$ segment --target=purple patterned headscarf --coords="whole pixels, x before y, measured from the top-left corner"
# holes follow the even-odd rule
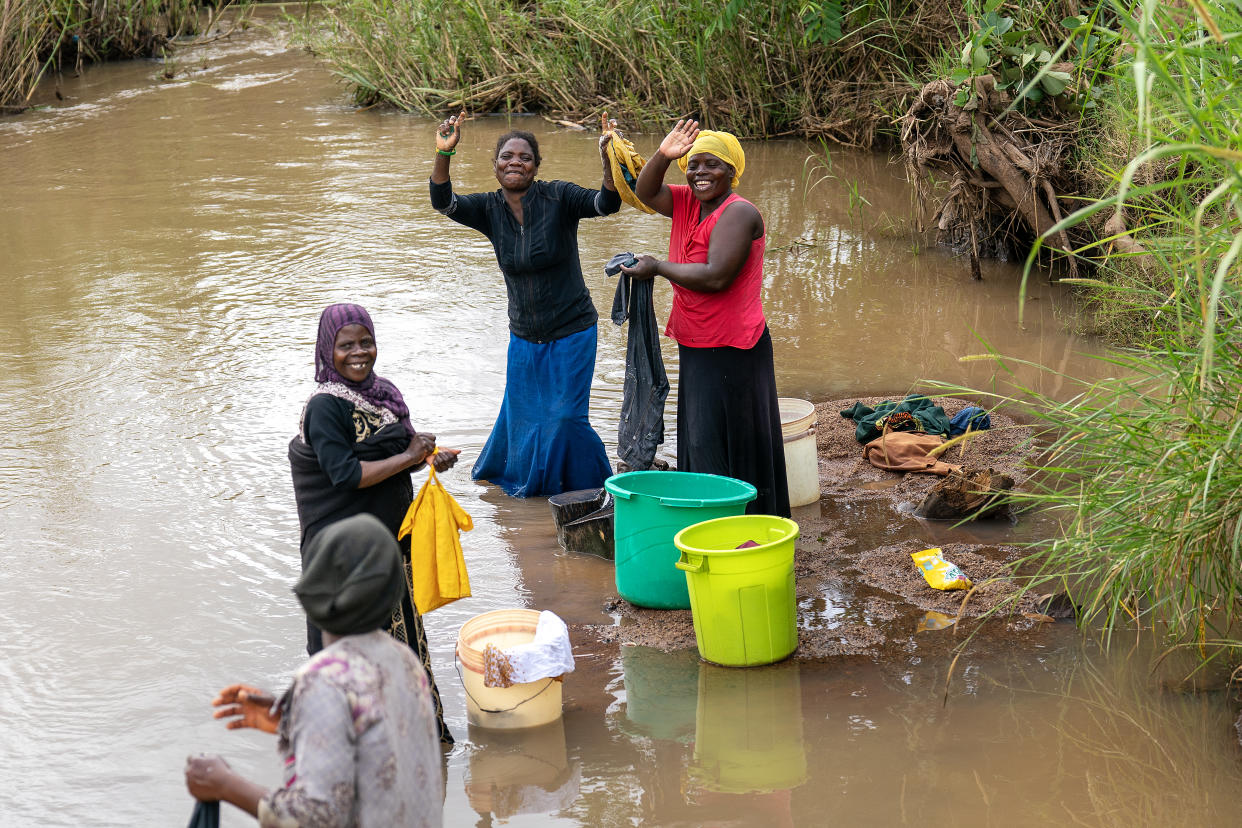
[[[357,304],[342,303],[328,306],[323,310],[319,323],[315,362],[315,381],[320,384],[331,383],[346,387],[373,405],[391,411],[411,436],[415,433],[410,418],[410,413],[401,393],[392,382],[378,375],[373,371],[360,383],[350,382],[335,370],[333,356],[336,336],[343,327],[352,324],[361,324],[375,337],[374,327],[368,312]]]

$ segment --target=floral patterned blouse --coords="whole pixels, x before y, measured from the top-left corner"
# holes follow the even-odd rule
[[[311,657],[295,674],[293,685],[281,701],[282,716],[278,731],[278,749],[284,760],[284,786],[265,795],[259,803],[259,823],[265,828],[390,828],[394,826],[441,826],[443,799],[441,760],[427,675],[414,652],[380,630],[342,638]]]

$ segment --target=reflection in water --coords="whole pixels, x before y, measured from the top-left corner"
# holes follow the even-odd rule
[[[643,646],[625,646],[620,649],[625,688],[625,717],[620,726],[625,730],[651,739],[686,742],[693,739],[696,723],[700,662],[697,652],[693,650],[666,652]]]
[[[469,757],[465,780],[465,791],[471,807],[481,816],[491,815],[503,822],[518,814],[538,814],[555,813],[569,806],[579,795],[580,771],[576,765],[571,769],[567,756],[563,721],[559,720],[536,728],[506,731],[485,729],[471,726],[469,730]]]
[[[227,754],[237,770],[269,785],[280,779],[269,736],[224,730],[209,717],[211,696],[235,680],[280,690],[303,659],[304,621],[289,588],[298,573],[297,528],[285,450],[311,383],[315,319],[329,301],[367,305],[382,333],[377,369],[405,390],[417,426],[464,450],[462,466],[440,478],[476,522],[463,540],[475,596],[429,613],[426,624],[451,728],[488,748],[462,743],[448,758],[447,825],[473,825],[485,814],[512,825],[773,824],[791,811],[797,825],[999,821],[1235,825],[1238,775],[1219,708],[1202,699],[1168,700],[1101,667],[1104,691],[1093,698],[1085,674],[1061,678],[1086,656],[1046,631],[1021,642],[1009,659],[964,655],[948,708],[939,703],[953,631],[920,635],[883,666],[847,659],[802,664],[763,689],[729,691],[690,654],[621,653],[573,632],[578,668],[564,683],[563,763],[555,746],[503,746],[467,728],[464,694],[453,670],[453,647],[462,622],[491,609],[520,606],[554,610],[572,624],[610,624],[611,563],[559,550],[546,500],[512,501],[467,475],[502,400],[506,341],[504,288],[487,241],[433,213],[426,199],[434,121],[351,106],[329,74],[272,30],[208,45],[185,82],[160,83],[150,61],[95,67],[60,82],[65,101],[0,121],[5,197],[0,202],[0,351],[6,366],[0,404],[0,526],[8,562],[0,571],[0,715],[10,784],[0,793],[0,825],[173,825],[190,813],[179,771],[190,748]],[[751,143],[742,194],[760,206],[771,238],[765,291],[781,395],[808,399],[902,393],[922,377],[987,386],[993,368],[957,358],[991,346],[1087,378],[1109,369],[1083,357],[1095,347],[1061,325],[1073,312],[1062,289],[1035,279],[1023,329],[1016,326],[1017,267],[991,264],[978,284],[949,253],[918,247],[908,228],[909,190],[887,158],[834,152],[833,179],[809,186],[802,142]],[[668,222],[627,210],[583,227],[580,240],[588,288],[606,312],[616,286],[601,267],[618,250],[665,251]],[[789,793],[736,793],[728,761],[758,743],[734,724],[803,745],[808,781]],[[979,530],[920,524],[909,516],[824,504],[825,515],[860,546],[920,534],[930,547]],[[615,447],[626,333],[603,316],[590,416],[609,447]],[[594,184],[600,173],[594,138],[524,118],[544,146],[543,176]],[[479,117],[464,136],[453,174],[464,191],[493,188],[488,154],[508,119]],[[745,713],[765,693],[802,712],[801,735],[784,711]],[[823,600],[849,620],[869,620],[843,586]],[[1055,394],[1057,380],[1021,368],[1014,381]],[[851,213],[845,182],[855,182],[872,206]],[[571,774],[511,782],[541,763]],[[773,759],[786,785],[799,764],[795,753]],[[676,347],[665,339],[665,362],[676,383]],[[657,316],[667,318],[669,291],[657,290]],[[650,154],[659,136],[634,135],[640,150]],[[573,802],[537,800],[571,790]],[[225,826],[248,824],[225,808]]]
[[[803,717],[798,663],[794,662],[755,668],[728,668],[702,662],[693,650],[664,652],[636,645],[621,648],[625,704],[624,715],[613,714],[609,722],[629,739],[656,772],[638,770],[644,784],[646,811],[659,823],[674,817],[698,824],[753,824],[792,826],[791,792],[807,780],[807,760],[802,737]],[[675,786],[669,777],[679,767]]]
[[[807,780],[807,760],[802,734],[802,710],[798,666],[795,661],[764,667],[742,669],[722,667],[705,663],[700,667],[694,755],[688,772],[692,789],[716,796],[697,796],[696,800],[735,808],[760,808],[769,814],[769,825],[793,825],[789,793]],[[730,805],[730,799],[722,794],[758,794],[774,796],[749,797]]]

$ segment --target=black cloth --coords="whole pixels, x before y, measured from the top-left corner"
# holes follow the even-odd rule
[[[679,345],[679,382],[677,404],[677,460],[678,470],[723,475],[753,484],[759,493],[747,507],[747,513],[790,517],[790,510],[782,428],[776,389],[771,335],[766,327],[758,342],[750,350],[730,347],[698,348]]]
[[[335,521],[363,513],[377,517],[395,538],[414,495],[410,472],[420,467],[400,472],[369,488],[355,488],[361,477],[360,461],[381,460],[404,451],[411,439],[400,422],[374,428],[373,418],[347,401],[329,394],[317,394],[308,401],[302,426],[309,444],[296,435],[290,442],[288,452],[301,533],[300,545],[303,568],[307,563],[307,548],[319,532]],[[428,675],[441,742],[452,743],[453,738],[444,722],[442,704],[431,666],[429,647],[421,618],[412,603],[409,536],[399,543],[407,586],[389,632],[417,653]],[[313,655],[323,648],[322,631],[307,618],[307,654]],[[319,451],[324,455],[321,466]]]
[[[597,323],[598,316],[582,276],[577,237],[578,224],[581,219],[612,214],[620,210],[621,198],[615,191],[587,189],[569,182],[535,180],[522,198],[523,224],[518,223],[501,190],[486,193],[454,194],[451,183],[430,183],[431,202],[433,207],[453,220],[481,232],[491,240],[507,288],[510,329],[516,336],[541,345],[584,330]]]
[[[197,800],[187,828],[219,828],[220,822],[220,805],[218,801],[202,802]]]
[[[664,405],[670,388],[663,362],[653,301],[653,280],[640,280],[632,284],[632,277],[621,273],[619,277],[610,319],[620,326],[628,320],[626,363],[622,406],[618,432],[618,457],[633,471],[646,470],[651,467],[657,448],[664,440]]]
[[[322,629],[339,636],[364,634],[385,627],[406,588],[397,541],[389,529],[371,514],[359,514],[330,524],[313,539],[306,551],[307,561],[294,590],[310,621]]]

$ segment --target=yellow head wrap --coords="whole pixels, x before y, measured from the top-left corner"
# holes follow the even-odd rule
[[[701,130],[689,151],[678,159],[678,166],[683,172],[687,170],[689,159],[696,154],[706,153],[715,156],[733,167],[735,173],[730,186],[737,187],[745,167],[745,155],[735,135],[726,132],[707,130]]]

